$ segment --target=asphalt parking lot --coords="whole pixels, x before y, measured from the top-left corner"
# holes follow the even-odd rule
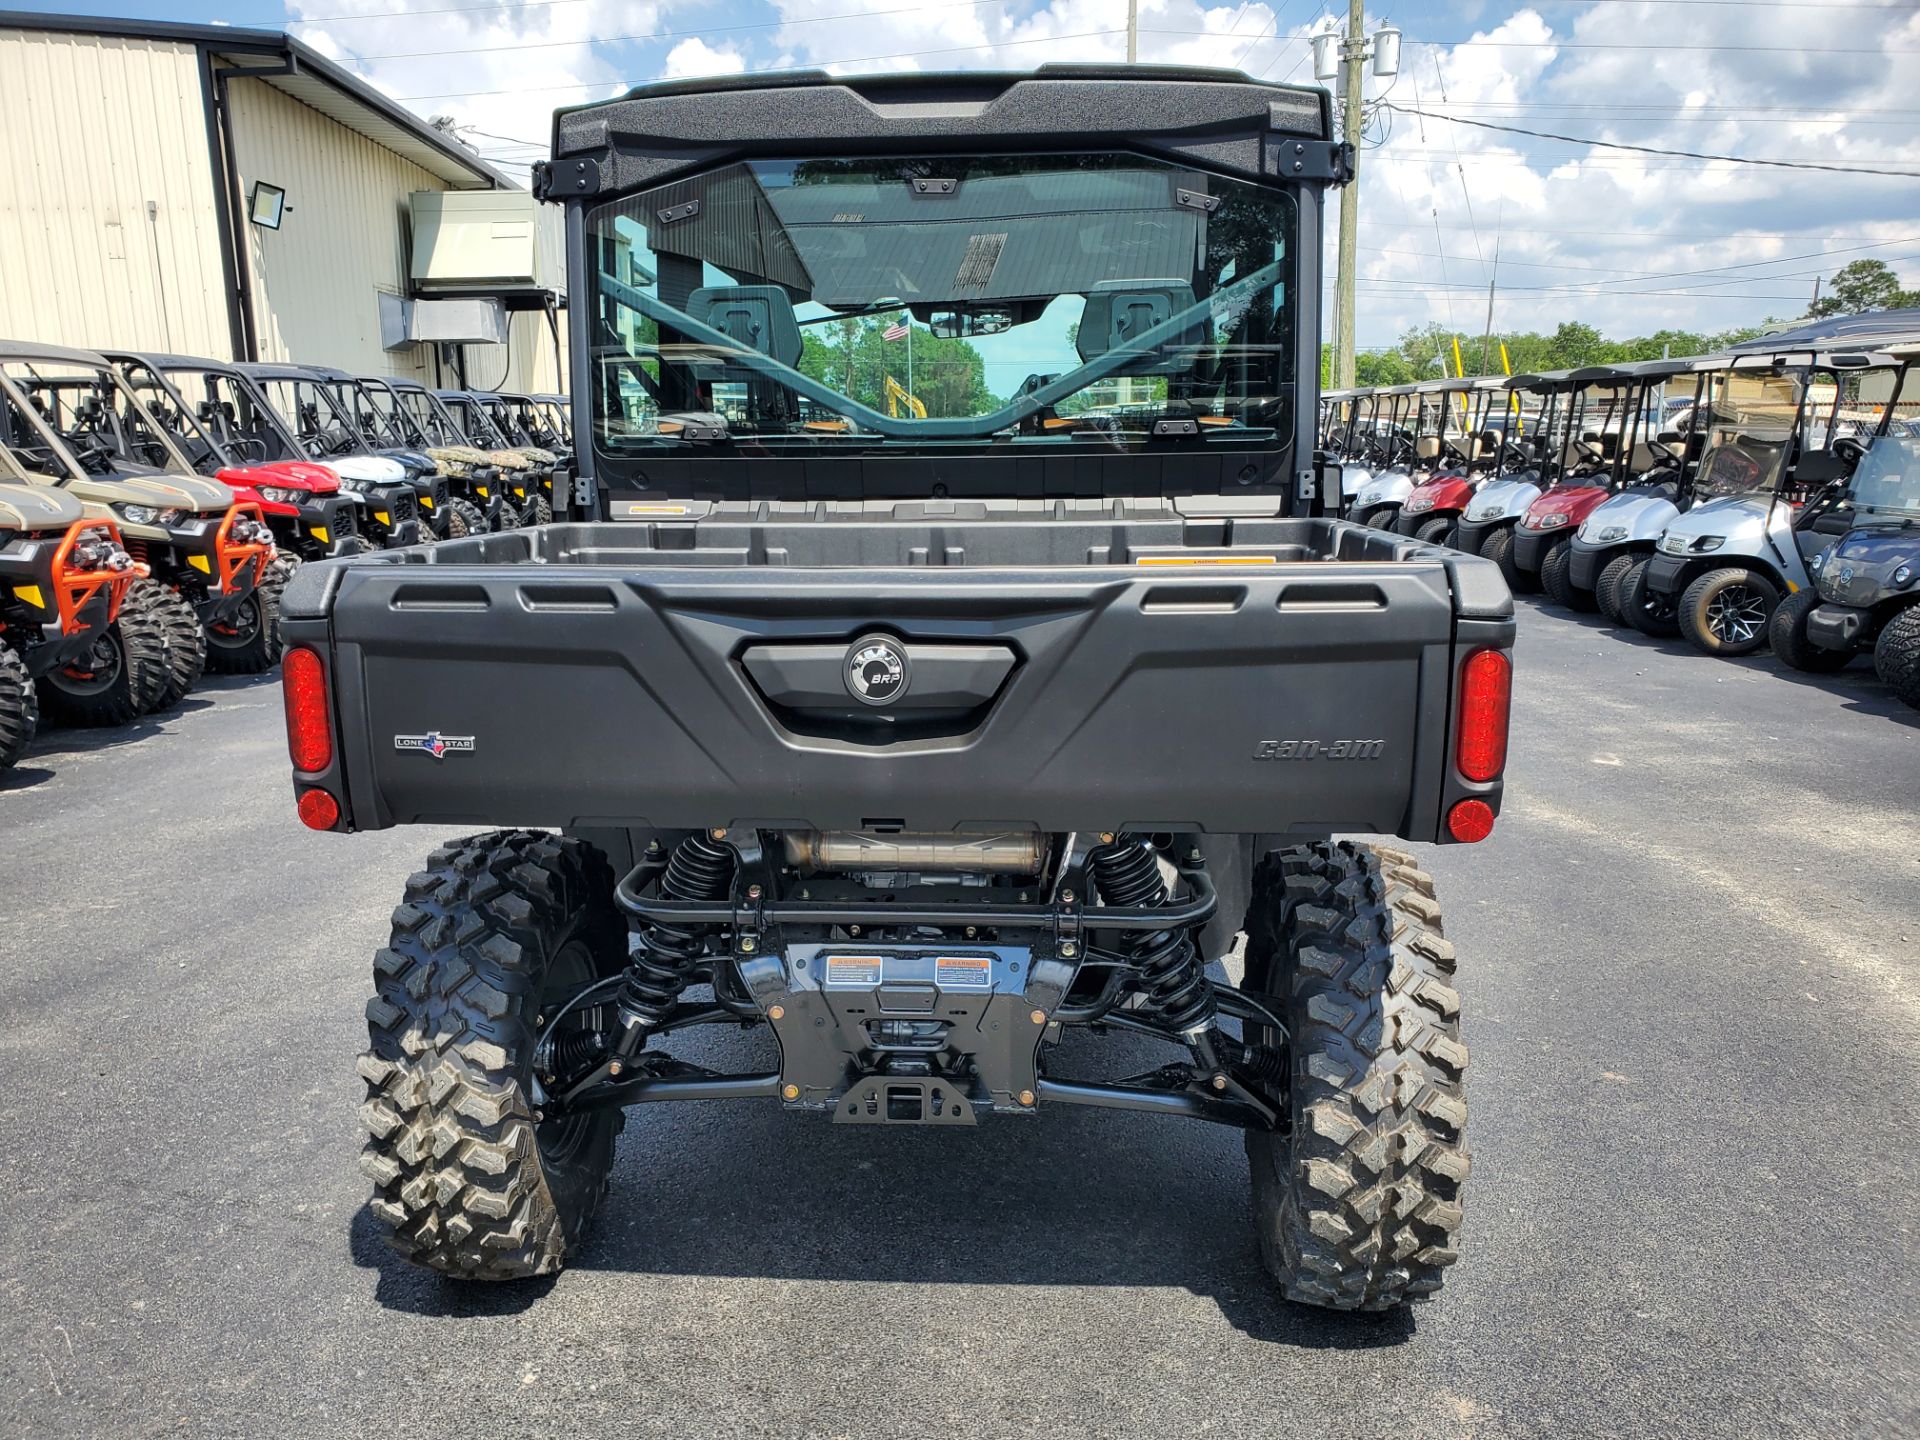
[[[49,734],[0,789],[0,1154],[0,1432],[11,1434],[1130,1436],[1879,1435],[1920,1433],[1920,1146],[1920,727],[1859,664],[1837,677],[1801,677],[1768,658],[1726,663],[1522,604],[1511,785],[1495,839],[1430,856],[1462,960],[1473,1160],[1463,1260],[1441,1298],[1403,1317],[1352,1318],[1287,1307],[1258,1268],[1239,1137],[1198,1124],[1078,1110],[964,1132],[833,1128],[751,1104],[660,1107],[632,1115],[601,1230],[558,1281],[476,1292],[407,1269],[380,1244],[355,1162],[368,964],[404,878],[437,834],[311,835],[293,819],[275,684],[218,680],[145,731]],[[677,1046],[691,1058],[742,1061],[764,1041],[730,1032]]]

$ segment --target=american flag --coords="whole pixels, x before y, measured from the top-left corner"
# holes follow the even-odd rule
[[[909,326],[903,321],[898,321],[884,330],[882,337],[884,341],[895,342],[905,339],[909,333]]]

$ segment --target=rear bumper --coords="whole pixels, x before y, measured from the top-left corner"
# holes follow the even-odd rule
[[[1505,587],[1489,564],[1326,521],[1271,521],[1243,546],[1300,552],[1276,565],[1085,564],[1093,531],[1063,526],[940,527],[975,563],[930,567],[909,560],[928,537],[915,525],[715,525],[711,549],[791,556],[789,563],[704,563],[683,544],[654,549],[643,527],[558,525],[450,542],[424,555],[388,551],[297,573],[282,603],[286,636],[329,657],[339,742],[332,770],[299,779],[338,796],[353,828],[460,821],[573,828],[960,831],[1166,830],[1311,836],[1346,830],[1444,842],[1447,808],[1468,797],[1497,806],[1501,782],[1468,783],[1448,760],[1459,666],[1473,649],[1509,647],[1515,628]],[[904,654],[904,678],[885,705],[854,696],[849,665],[876,638]]]
[[[1870,612],[1858,608],[1823,603],[1811,611],[1807,620],[1807,634],[1810,642],[1823,649],[1851,653],[1860,649],[1869,632]]]

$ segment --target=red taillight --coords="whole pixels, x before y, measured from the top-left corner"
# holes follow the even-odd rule
[[[1482,799],[1469,798],[1455,804],[1448,815],[1448,830],[1455,840],[1464,843],[1473,843],[1485,839],[1494,829],[1495,815],[1490,805]]]
[[[331,764],[333,749],[325,669],[317,653],[309,647],[297,646],[286,650],[282,664],[282,681],[289,749],[294,769],[305,772],[319,772]]]
[[[331,831],[337,824],[340,817],[339,803],[327,792],[320,789],[308,789],[301,793],[297,802],[298,817],[310,828],[321,831]]]
[[[1456,763],[1460,774],[1471,781],[1486,782],[1495,779],[1504,767],[1507,751],[1511,689],[1511,665],[1505,654],[1496,649],[1482,649],[1469,656],[1462,669]]]

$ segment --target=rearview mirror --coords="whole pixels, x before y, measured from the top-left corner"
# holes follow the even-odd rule
[[[1013,317],[1011,311],[1003,309],[953,311],[934,315],[929,322],[930,333],[937,338],[949,339],[1002,333],[1013,326]]]

